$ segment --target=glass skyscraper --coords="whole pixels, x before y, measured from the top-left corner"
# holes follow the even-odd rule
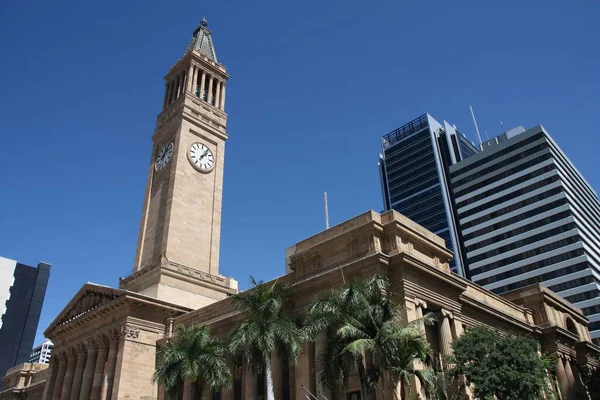
[[[0,376],[4,376],[7,370],[18,364],[28,361],[34,342],[50,273],[50,265],[45,263],[39,263],[37,268],[28,266],[6,258],[0,257]]]
[[[465,260],[473,281],[496,293],[501,294],[533,284],[541,283],[581,309],[590,319],[589,330],[595,342],[600,343],[600,201],[596,193],[541,125],[527,130],[519,127],[484,143],[481,153],[450,167],[452,184],[462,235]]]
[[[450,166],[477,153],[477,149],[456,128],[445,121],[441,124],[427,113],[393,131],[381,138],[382,150],[379,163],[382,191],[385,210],[393,209],[397,211],[445,239],[448,248],[454,251],[455,257],[451,264],[451,270],[465,277],[465,269],[460,250],[459,233],[457,227],[457,216],[452,204],[449,171]]]

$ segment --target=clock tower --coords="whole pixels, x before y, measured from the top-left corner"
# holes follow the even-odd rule
[[[219,275],[219,255],[225,141],[228,137],[226,129],[227,115],[224,110],[226,86],[229,77],[224,66],[218,62],[207,20],[203,19],[200,26],[193,32],[192,38],[183,57],[173,65],[165,77],[165,90],[161,113],[158,115],[153,144],[133,274],[120,280],[120,287],[163,300],[197,309],[237,291],[237,281]]]

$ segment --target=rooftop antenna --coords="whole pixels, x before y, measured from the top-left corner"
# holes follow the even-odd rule
[[[479,143],[480,150],[483,150],[482,141],[478,127],[474,113],[472,106],[470,104],[470,109],[474,125],[476,134],[478,139]]]
[[[324,192],[324,203],[325,219],[325,223],[326,229],[329,229],[329,224],[328,205],[328,201],[327,192]]]
[[[501,126],[504,134],[505,132],[506,134],[506,130],[505,127],[503,123],[503,121],[500,121]]]

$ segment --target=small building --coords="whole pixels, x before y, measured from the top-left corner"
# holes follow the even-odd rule
[[[8,370],[6,374],[2,379],[3,390],[0,393],[0,400],[29,399],[41,399],[50,368],[47,364],[31,363],[23,363]]]
[[[30,356],[29,361],[30,363],[49,364],[53,346],[52,340],[46,339],[43,343],[33,349]]]

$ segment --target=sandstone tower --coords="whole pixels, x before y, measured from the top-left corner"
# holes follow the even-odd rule
[[[203,19],[200,26],[196,29],[183,57],[173,65],[165,77],[165,93],[161,112],[158,116],[155,130],[145,198],[142,214],[133,274],[120,280],[120,287],[163,300],[193,308],[197,308],[216,301],[237,290],[237,282],[219,275],[219,253],[225,142],[228,137],[226,130],[227,116],[224,110],[226,86],[229,77],[224,66],[218,62],[207,20]]]

